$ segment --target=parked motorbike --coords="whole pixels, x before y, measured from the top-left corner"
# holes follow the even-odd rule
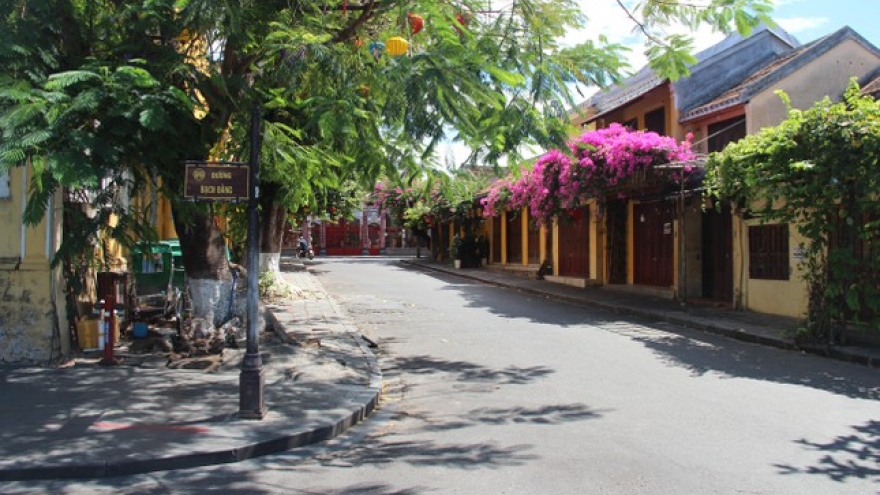
[[[298,248],[297,255],[298,258],[307,258],[311,261],[314,257],[314,253],[312,247],[303,247],[301,246]]]

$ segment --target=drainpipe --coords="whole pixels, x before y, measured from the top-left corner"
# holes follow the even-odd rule
[[[22,217],[23,219],[27,204],[27,183],[28,169],[30,165],[30,161],[29,158],[22,170],[21,193],[22,201],[21,205]],[[25,259],[26,253],[26,226],[23,220],[21,223],[20,240],[20,251],[19,264]]]

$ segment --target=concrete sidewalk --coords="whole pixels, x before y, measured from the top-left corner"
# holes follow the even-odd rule
[[[813,353],[836,359],[876,368],[880,366],[880,347],[871,344],[842,346],[807,346],[796,343],[792,336],[797,328],[798,323],[795,319],[728,309],[707,304],[691,304],[683,305],[671,299],[602,287],[580,288],[526,277],[519,273],[496,268],[455,269],[448,263],[437,262],[426,258],[410,258],[402,261],[407,265],[424,269],[442,272],[539,296],[652,320],[659,320],[740,340],[795,351]]]
[[[123,355],[123,365],[111,367],[99,366],[96,359],[81,359],[66,368],[24,367],[0,367],[0,465],[0,481],[36,479],[97,478],[235,462],[333,438],[367,416],[378,403],[383,379],[375,356],[350,321],[325,292],[319,281],[306,270],[283,273],[286,280],[304,291],[301,296],[268,307],[269,320],[275,320],[274,331],[266,331],[261,341],[268,415],[261,421],[238,419],[239,365],[244,350],[224,350],[224,362],[216,372],[167,369],[165,356]]]

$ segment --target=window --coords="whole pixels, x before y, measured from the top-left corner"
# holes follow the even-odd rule
[[[788,225],[781,224],[750,226],[748,231],[749,241],[749,278],[754,279],[779,280],[789,280],[789,232]]]
[[[638,126],[638,122],[637,118],[633,118],[622,123],[621,125],[626,128],[633,130],[637,130]]]
[[[709,125],[708,128],[709,137],[708,144],[708,152],[714,152],[722,151],[729,143],[737,141],[746,136],[746,130],[745,117],[737,117]]]
[[[654,132],[662,136],[666,134],[666,122],[665,109],[662,107],[653,111],[646,113],[644,117],[645,123],[645,129],[648,131]]]

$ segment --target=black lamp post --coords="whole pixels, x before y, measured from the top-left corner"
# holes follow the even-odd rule
[[[260,112],[259,104],[255,99],[252,109],[251,144],[249,170],[248,231],[247,242],[247,308],[246,351],[242,364],[240,376],[240,400],[239,419],[261,419],[265,416],[266,410],[263,391],[265,382],[258,342],[259,335],[257,326],[258,320],[258,278],[259,272],[258,231],[259,214],[258,209],[259,187]]]

